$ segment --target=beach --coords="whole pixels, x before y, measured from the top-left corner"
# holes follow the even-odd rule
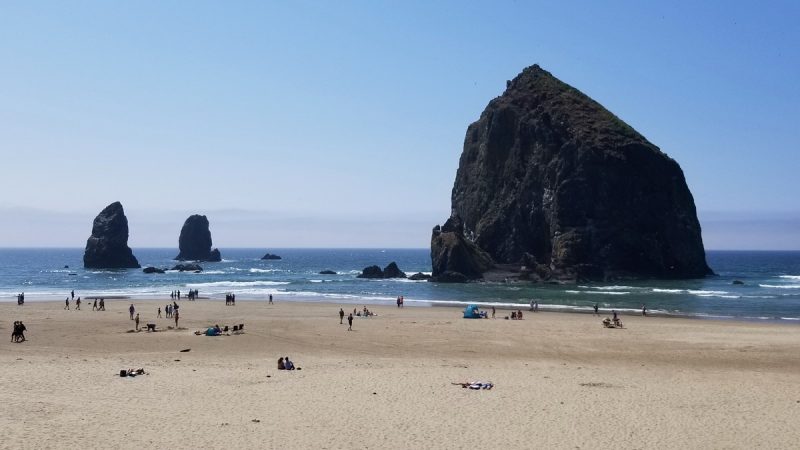
[[[22,306],[0,303],[0,330],[6,333],[0,353],[0,448],[223,448],[606,448],[794,448],[800,436],[800,327],[795,325],[655,317],[622,316],[625,329],[605,329],[596,315],[525,311],[522,321],[502,319],[511,311],[498,310],[496,319],[463,320],[460,308],[367,305],[377,316],[354,319],[352,332],[339,322],[339,308],[352,313],[354,304],[242,301],[227,307],[222,300],[180,301],[180,329],[167,329],[173,319],[155,317],[170,300],[133,300],[142,324],[155,323],[161,332],[134,332],[126,300],[107,300],[106,311],[95,312],[85,300],[81,311],[63,310],[64,302],[31,301]],[[198,329],[245,323],[244,334],[212,337],[194,335]],[[13,321],[25,322],[27,342],[9,342]],[[492,390],[470,390],[451,383],[477,381],[493,382]],[[288,355],[300,370],[277,371],[277,359]],[[142,367],[148,375],[120,378],[121,369]]]

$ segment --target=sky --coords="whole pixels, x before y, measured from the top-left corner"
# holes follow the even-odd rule
[[[696,202],[706,249],[800,249],[800,44],[800,1],[554,2],[415,2],[266,2],[141,1],[137,2],[0,2],[0,247],[56,246],[83,247],[95,215],[112,201],[122,201],[129,220],[132,247],[176,247],[181,224],[189,214],[207,214],[215,244],[221,247],[428,247],[431,228],[449,217],[451,191],[467,127],[524,67],[536,63],[596,100],[628,123],[680,164]]]

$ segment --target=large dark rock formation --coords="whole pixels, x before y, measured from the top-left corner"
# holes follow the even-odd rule
[[[191,215],[185,222],[181,230],[179,241],[179,255],[174,259],[182,261],[187,260],[216,262],[221,261],[221,256],[218,249],[212,249],[212,242],[208,218],[203,215]]]
[[[143,269],[143,273],[150,274],[164,274],[166,270],[151,266],[149,266]]]
[[[265,260],[280,260],[283,258],[280,256],[275,254],[267,253],[260,259]]]
[[[452,194],[452,215],[443,228],[434,227],[431,251],[434,281],[446,272],[463,274],[468,279],[486,278],[494,272],[515,273],[526,279],[605,280],[620,278],[700,278],[712,272],[707,265],[694,202],[679,165],[616,116],[585,95],[534,64],[508,83],[505,93],[490,102],[478,121],[468,127]]]
[[[140,266],[127,243],[129,235],[128,223],[121,202],[114,202],[101,211],[99,215],[94,219],[91,236],[87,240],[84,256],[84,267],[89,268],[139,268]]]

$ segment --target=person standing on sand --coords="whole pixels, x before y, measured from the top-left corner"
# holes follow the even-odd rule
[[[340,324],[343,324],[344,312],[342,308],[341,307],[339,312],[340,320]]]
[[[348,317],[348,322],[349,326],[348,331],[352,331],[352,328],[353,316],[351,313]]]
[[[131,304],[129,308],[130,318],[130,320],[134,320],[134,316],[135,308],[133,304]]]
[[[493,320],[495,318],[496,310],[495,306],[492,306],[492,316]]]
[[[74,290],[72,290],[71,293],[71,297],[74,301],[75,295]]]
[[[137,332],[139,329],[140,315],[137,313],[135,317],[135,328]]]
[[[161,309],[162,308],[158,307],[157,316],[157,318],[161,318],[162,317],[161,313]]]
[[[105,311],[105,305],[104,298],[100,298],[99,308],[100,309],[98,310]]]
[[[643,303],[642,308],[642,316],[647,316],[647,311],[646,313],[647,309],[646,307]]]
[[[599,307],[597,303],[595,303],[594,306],[594,314],[595,316],[599,316]]]
[[[178,327],[179,317],[179,313],[177,309],[176,309],[173,314],[176,330]]]
[[[71,309],[70,308],[69,303],[69,298],[68,296],[65,300],[65,305],[64,309],[67,310]]]
[[[81,299],[79,296],[75,303],[76,305],[76,310],[80,310],[81,300]]]
[[[268,304],[273,304],[273,295],[271,294],[269,294],[269,299]]]

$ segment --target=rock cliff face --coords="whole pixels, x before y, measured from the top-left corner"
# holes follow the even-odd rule
[[[604,280],[623,278],[700,278],[712,272],[707,265],[693,198],[678,164],[601,105],[534,64],[508,83],[505,93],[491,101],[478,120],[468,128],[451,198],[452,215],[443,228],[434,228],[431,249],[434,280],[447,273],[463,274],[468,279],[479,279],[499,270],[531,279]]]
[[[127,244],[129,233],[128,224],[121,202],[114,202],[101,211],[99,215],[94,219],[91,236],[87,240],[84,256],[84,267],[89,268],[139,268],[140,265]]]
[[[183,261],[185,260],[217,262],[222,260],[218,249],[211,249],[212,245],[211,234],[209,228],[209,222],[206,216],[202,215],[191,215],[185,222],[181,230],[179,241],[179,255],[174,259]]]

